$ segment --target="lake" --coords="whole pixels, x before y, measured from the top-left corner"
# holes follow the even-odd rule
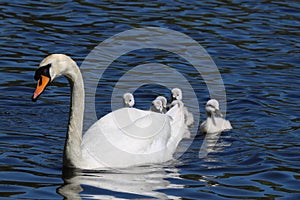
[[[0,51],[1,55],[0,64],[0,113],[1,117],[0,152],[0,196],[4,199],[300,199],[300,93],[300,33],[300,3],[296,1],[258,1],[254,2],[240,1],[168,1],[146,2],[72,1],[1,1]],[[166,163],[137,166],[124,169],[96,170],[75,170],[62,167],[62,157],[69,115],[70,91],[67,79],[60,78],[51,83],[36,103],[30,100],[36,85],[33,75],[43,58],[52,53],[62,53],[71,56],[85,73],[84,78],[96,81],[93,108],[98,118],[121,106],[122,93],[127,90],[133,91],[137,108],[148,109],[156,95],[170,96],[170,88],[176,86],[185,88],[183,101],[188,109],[194,114],[195,122],[190,128],[192,137],[181,142],[173,160]],[[200,124],[205,118],[205,102],[212,97],[221,100],[221,109],[233,126],[233,130],[221,134],[216,140],[198,132]],[[211,142],[213,146],[206,149],[206,154],[201,154],[205,141]],[[98,70],[90,72],[88,66]],[[104,48],[105,41],[109,46]],[[148,30],[142,33],[138,30]]]

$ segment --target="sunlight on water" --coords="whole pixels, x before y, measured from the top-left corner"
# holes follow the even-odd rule
[[[1,77],[0,82],[1,114],[0,157],[0,196],[6,199],[132,199],[221,199],[230,198],[239,199],[278,198],[295,199],[299,198],[300,172],[299,118],[298,114],[300,110],[298,89],[300,84],[299,51],[299,11],[300,5],[298,1],[280,2],[211,1],[187,2],[129,2],[61,1],[54,2],[24,1],[20,2],[2,1],[0,5],[1,13],[0,67]],[[199,152],[205,136],[198,132],[198,123],[190,128],[196,135],[194,139],[184,139],[178,148],[177,154],[182,155],[178,160],[158,165],[149,165],[120,170],[94,171],[63,169],[62,164],[62,155],[68,121],[70,91],[67,79],[61,78],[51,84],[36,103],[30,102],[36,83],[33,79],[34,71],[45,56],[52,53],[64,53],[70,55],[80,66],[88,54],[101,42],[128,29],[151,26],[171,29],[187,35],[203,46],[214,60],[221,74],[226,89],[227,109],[227,117],[235,128],[229,132],[222,133],[217,141],[211,140],[207,142],[208,147],[199,160]],[[118,85],[117,81],[127,71],[135,67],[150,63],[156,63],[170,67],[188,79],[198,99],[200,111],[199,122],[205,119],[205,103],[210,98],[206,83],[187,60],[174,53],[152,49],[136,49],[117,58],[104,73],[97,87],[96,102],[96,110],[98,119],[112,110],[111,101],[114,87],[125,88],[133,83],[146,81],[148,77],[140,71],[134,78],[123,85]],[[150,103],[156,95],[164,95],[170,97],[169,90],[161,85],[150,84],[139,87],[135,92],[137,107],[148,109]],[[164,83],[175,83],[179,80],[165,79],[163,74],[155,78],[163,79]],[[194,101],[192,93],[187,92],[183,99]],[[190,106],[189,110],[194,111],[196,107]]]

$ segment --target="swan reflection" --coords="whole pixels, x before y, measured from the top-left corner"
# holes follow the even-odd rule
[[[86,197],[94,199],[128,199],[128,197],[139,198],[137,199],[144,198],[171,199],[179,199],[179,197],[168,195],[157,190],[164,189],[171,187],[182,188],[185,186],[178,184],[170,183],[166,178],[179,179],[178,169],[174,168],[158,166],[145,166],[143,167],[136,167],[125,169],[117,170],[88,171],[69,169],[63,169],[62,177],[64,181],[64,184],[58,188],[58,193],[68,199],[81,199],[82,197]],[[97,194],[96,193],[89,187],[96,188]]]
[[[230,138],[230,136],[221,136],[221,133],[223,132],[215,132],[217,133],[212,133],[206,134],[200,149],[199,153],[199,157],[200,159],[207,158],[207,155],[210,153],[216,152],[220,152],[224,151],[224,148],[230,146],[231,146],[231,142],[227,142],[223,141],[221,142],[217,142],[221,139]]]

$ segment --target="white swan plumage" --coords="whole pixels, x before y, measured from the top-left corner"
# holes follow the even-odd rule
[[[82,76],[79,68],[75,62],[70,57],[63,54],[52,54],[47,57],[41,62],[39,67],[36,71],[34,79],[38,81],[36,89],[31,100],[36,101],[48,84],[56,78],[63,75],[69,80],[71,88],[71,103],[68,128],[63,156],[63,165],[70,168],[97,169],[116,167],[127,167],[136,165],[165,162],[173,158],[174,153],[185,132],[185,128],[183,108],[182,104],[177,104],[170,109],[166,114],[157,113],[149,111],[140,110],[135,108],[122,108],[107,114],[92,125],[82,137],[82,133],[84,106],[84,88]]]
[[[200,131],[203,133],[209,133],[207,134],[214,133],[219,133],[225,131],[231,130],[232,128],[230,121],[227,120],[223,118],[223,116],[220,111],[218,101],[215,99],[210,99],[206,104],[206,111],[207,119],[203,122],[201,123],[200,127]]]

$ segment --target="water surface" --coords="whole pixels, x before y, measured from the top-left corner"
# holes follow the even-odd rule
[[[6,199],[91,199],[138,199],[142,198],[175,199],[273,199],[277,198],[296,199],[300,197],[300,169],[299,92],[300,86],[299,49],[300,5],[299,1],[280,2],[212,1],[186,2],[176,1],[150,2],[129,2],[125,1],[117,3],[92,1],[0,1],[0,52],[1,56],[0,63],[0,112],[1,118],[0,153],[0,195]],[[222,134],[215,147],[206,157],[199,159],[199,150],[205,137],[198,132],[189,149],[177,160],[159,165],[141,166],[120,171],[116,170],[104,171],[87,171],[62,169],[62,154],[68,120],[69,102],[69,93],[68,82],[62,77],[49,87],[36,104],[30,101],[36,83],[33,79],[33,74],[39,63],[46,55],[54,53],[64,53],[69,55],[80,65],[91,50],[101,42],[117,33],[131,29],[146,26],[168,28],[186,34],[204,47],[214,60],[223,78],[227,96],[227,117],[233,125],[234,130]],[[189,70],[189,64],[183,59],[171,53],[148,49],[144,49],[125,54],[113,63],[99,84],[97,90],[97,114],[99,118],[111,110],[110,99],[113,87],[118,79],[118,74],[130,67],[152,62],[162,63],[175,68],[191,80],[198,97],[201,110],[200,122],[204,119],[204,106],[209,97],[205,83],[198,73]],[[168,94],[168,89],[154,85],[146,85],[135,92],[138,107],[145,109],[156,94]],[[192,142],[186,139],[182,144]],[[192,129],[197,130],[196,124]],[[177,81],[169,79],[167,82]]]

